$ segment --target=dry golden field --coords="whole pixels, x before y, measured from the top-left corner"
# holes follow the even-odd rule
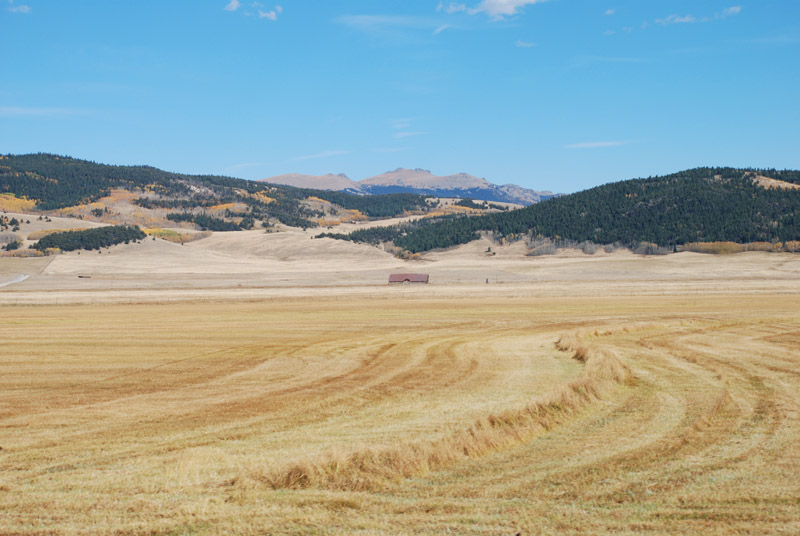
[[[1,306],[2,354],[0,366],[0,530],[2,534],[458,534],[796,534],[800,532],[800,305],[796,295],[735,293],[725,295],[515,297],[505,296],[426,298],[422,292],[402,300],[390,290],[377,295],[279,298],[259,302]]]

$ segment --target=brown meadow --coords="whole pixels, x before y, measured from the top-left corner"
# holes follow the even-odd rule
[[[795,296],[632,296],[612,298],[414,298],[400,301],[384,296],[280,300],[262,302],[2,307],[3,347],[0,379],[0,533],[21,534],[443,534],[582,534],[627,533],[788,534],[800,531],[800,334],[800,306]]]

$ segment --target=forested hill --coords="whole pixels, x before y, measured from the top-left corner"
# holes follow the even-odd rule
[[[120,166],[108,165],[56,155],[40,153],[36,154],[0,156],[0,193],[9,193],[35,201],[39,210],[52,210],[92,202],[106,195],[113,189],[123,189],[148,194],[140,202],[143,206],[172,208],[186,211],[199,210],[216,204],[241,203],[249,208],[248,216],[256,219],[273,218],[292,226],[314,226],[312,219],[319,216],[301,202],[312,196],[335,204],[346,209],[358,210],[368,217],[381,218],[389,217],[425,207],[425,198],[419,195],[403,194],[380,196],[360,196],[328,191],[302,189],[256,182],[228,177],[205,175],[188,175],[168,172],[149,166]]]
[[[800,240],[800,189],[780,188],[767,189],[754,182],[760,176],[800,185],[800,171],[751,170],[727,168],[698,168],[665,176],[616,182],[550,200],[519,210],[469,218],[459,218],[396,229],[391,237],[395,245],[411,252],[419,252],[466,243],[477,238],[480,231],[493,231],[498,238],[524,235],[592,242],[599,244],[648,242],[664,246],[675,246],[692,242],[730,241],[740,243]]]

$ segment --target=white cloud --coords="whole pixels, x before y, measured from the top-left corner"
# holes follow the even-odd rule
[[[27,5],[20,5],[16,6],[12,6],[8,8],[8,11],[13,13],[24,14],[28,14],[31,12],[31,8]]]
[[[465,3],[451,2],[440,2],[437,6],[436,11],[452,14],[462,12],[470,15],[474,15],[480,13],[485,13],[494,20],[500,20],[507,16],[516,15],[520,9],[525,6],[544,2],[549,0],[482,0],[476,7],[468,7]]]
[[[740,6],[733,6],[723,10],[720,16],[720,18],[725,18],[731,16],[737,15],[741,13],[742,7]]]
[[[604,15],[609,16],[613,15],[617,12],[613,9],[607,9],[604,13]]]
[[[276,21],[277,19],[277,13],[279,13],[275,10],[266,11],[258,10],[258,17],[261,18],[265,18],[272,21]]]
[[[742,6],[732,6],[725,9],[721,12],[715,13],[714,17],[705,17],[697,18],[690,14],[683,16],[673,14],[663,19],[656,19],[656,23],[664,25],[691,23],[705,23],[717,20],[721,20],[733,16],[739,15],[742,10]]]
[[[492,18],[496,20],[509,16],[516,15],[519,9],[525,6],[544,2],[548,0],[484,0],[472,11],[476,12],[484,12]]]
[[[433,31],[433,35],[437,35],[443,31],[451,27],[450,25],[446,24],[442,25],[441,25],[438,27]]]
[[[605,36],[611,36],[615,34],[617,32],[613,30],[607,30],[603,32],[604,37]]]
[[[656,23],[664,25],[674,24],[693,23],[697,22],[697,20],[694,16],[690,15],[681,16],[673,14],[663,19],[656,19]]]
[[[401,139],[409,137],[417,136],[426,134],[426,132],[418,131],[414,132],[410,131],[401,131],[403,132],[398,132],[393,135],[393,138],[397,139]]]
[[[437,6],[436,10],[440,12],[444,11],[449,14],[460,12],[470,12],[469,8],[463,3],[450,2],[446,4],[444,2],[440,2]]]
[[[319,153],[291,158],[289,161],[299,161],[317,159],[325,158],[343,155],[349,154],[352,151],[342,150],[327,150]]]
[[[231,12],[239,10],[246,17],[256,16],[260,19],[266,19],[272,21],[276,21],[278,17],[283,11],[282,6],[277,5],[272,9],[267,9],[263,3],[257,1],[249,2],[243,4],[241,0],[231,0],[223,9]]]
[[[583,149],[602,148],[613,147],[625,145],[629,142],[623,141],[597,141],[595,142],[587,142],[571,144],[565,146],[565,148],[574,149]]]
[[[518,41],[515,41],[515,46],[519,48],[531,48],[536,46],[536,44],[534,43],[524,41],[520,40],[516,40]]]

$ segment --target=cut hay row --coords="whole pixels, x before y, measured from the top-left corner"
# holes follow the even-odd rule
[[[322,299],[262,303],[77,306],[0,308],[5,359],[0,365],[0,534],[104,535],[109,534],[587,534],[800,534],[800,372],[800,304],[794,295],[762,295],[528,299],[414,300]]]
[[[364,490],[377,489],[389,482],[430,472],[464,460],[478,458],[492,451],[507,448],[561,423],[571,415],[608,394],[614,387],[632,379],[630,369],[614,352],[583,342],[578,334],[570,334],[559,339],[556,343],[557,350],[573,352],[572,358],[584,363],[585,367],[581,377],[559,388],[521,409],[490,415],[478,420],[470,427],[438,440],[407,443],[388,448],[369,448],[346,452],[329,452],[316,458],[293,463],[274,471],[250,470],[231,483],[246,486],[248,481],[261,482],[275,489],[317,487],[340,490]]]

